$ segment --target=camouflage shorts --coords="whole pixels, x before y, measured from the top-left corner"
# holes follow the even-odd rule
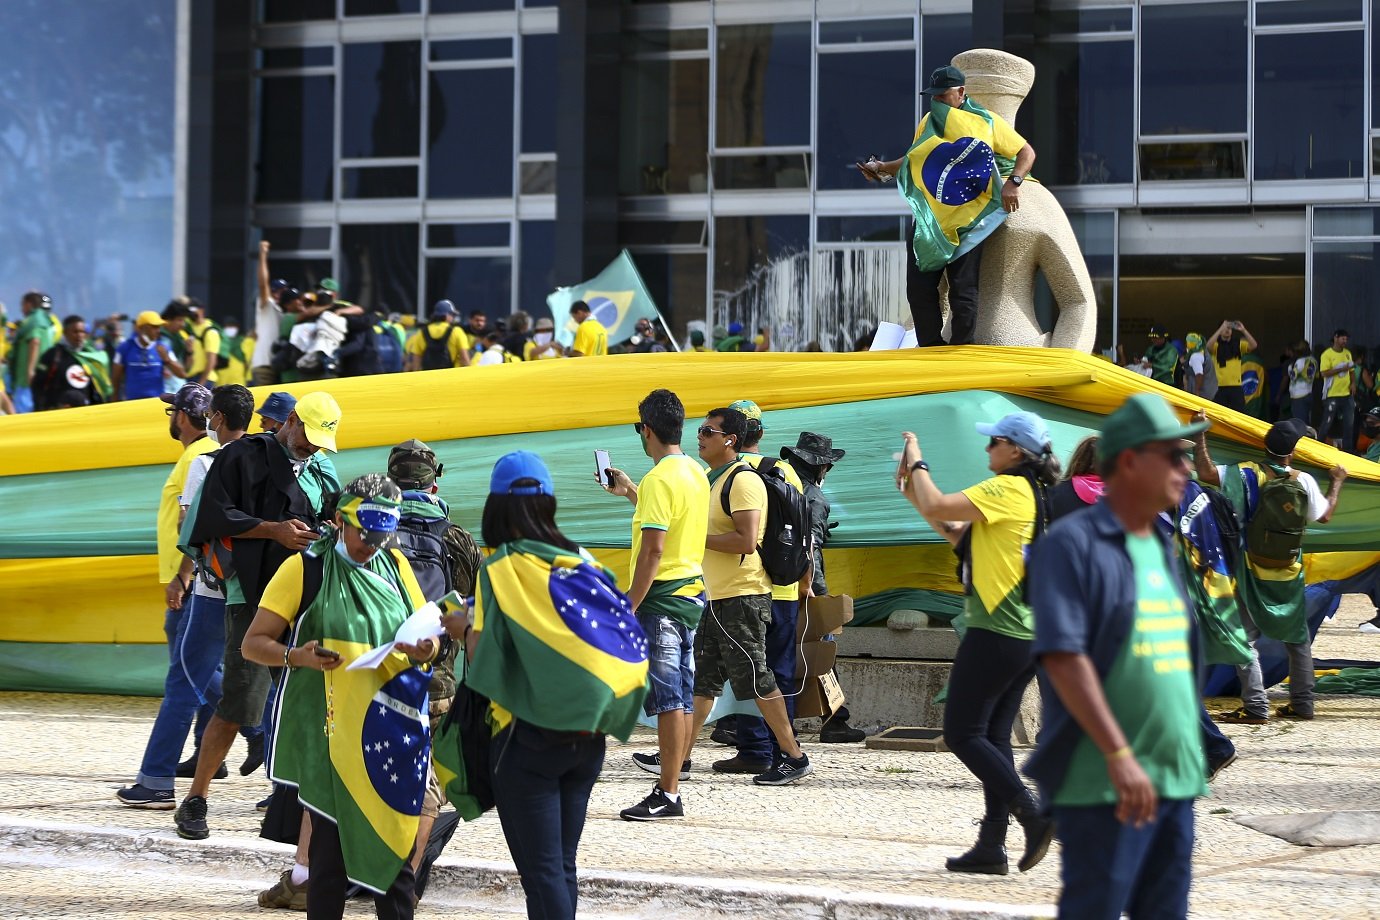
[[[771,619],[771,596],[765,594],[710,600],[695,636],[695,669],[694,696],[715,698],[722,692],[725,681],[731,681],[736,694],[742,699],[754,692],[759,699],[777,692],[776,679],[767,662],[765,644],[767,629]]]

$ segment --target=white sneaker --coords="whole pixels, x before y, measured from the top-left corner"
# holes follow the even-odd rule
[[[1360,623],[1357,628],[1359,632],[1369,634],[1380,634],[1380,614],[1376,614],[1378,615],[1370,620]]]

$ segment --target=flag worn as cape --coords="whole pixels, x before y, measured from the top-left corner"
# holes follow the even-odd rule
[[[1195,481],[1189,481],[1179,507],[1178,538],[1174,541],[1186,576],[1185,580],[1199,621],[1205,663],[1238,665],[1250,663],[1251,658],[1250,646],[1241,620],[1234,572],[1237,566],[1237,548],[1226,544],[1213,509],[1211,494]]]
[[[1309,641],[1306,612],[1304,569],[1302,559],[1285,568],[1267,568],[1255,564],[1244,550],[1244,533],[1252,512],[1258,506],[1260,485],[1255,468],[1233,464],[1227,468],[1221,490],[1231,501],[1242,524],[1242,563],[1237,574],[1238,598],[1262,634],[1277,641],[1301,645]]]
[[[328,672],[302,668],[284,671],[271,758],[271,780],[297,787],[302,804],[337,826],[349,880],[378,893],[388,890],[415,844],[430,755],[426,692],[429,676],[396,651],[375,669],[347,670],[346,665],[365,652],[390,640],[413,608],[399,574],[406,561],[397,550],[380,550],[366,564],[355,566],[341,557],[330,538],[317,541],[304,555],[303,567],[320,566],[320,591],[293,624],[291,644],[295,646],[312,639],[340,653],[343,666]]]
[[[924,271],[937,270],[976,247],[1008,216],[1000,205],[1001,171],[994,149],[996,142],[993,116],[970,97],[957,109],[935,99],[897,176],[897,189],[910,206],[915,218],[913,253],[917,267]]]
[[[499,546],[481,567],[475,597],[475,628],[480,634],[464,682],[492,701],[494,727],[501,730],[514,717],[539,728],[565,732],[601,732],[627,740],[646,694],[649,643],[611,573],[597,562],[540,541],[517,540]]]

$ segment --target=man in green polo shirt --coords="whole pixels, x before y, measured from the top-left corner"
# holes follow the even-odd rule
[[[24,318],[18,325],[9,355],[13,392],[13,402],[17,411],[21,413],[34,411],[35,406],[30,386],[39,357],[51,347],[61,333],[61,327],[52,315],[52,300],[48,295],[35,291],[30,291],[24,295],[21,301],[21,308]]]

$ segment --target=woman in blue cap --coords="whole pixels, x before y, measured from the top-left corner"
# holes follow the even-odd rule
[[[538,455],[521,450],[502,457],[494,467],[482,519],[483,542],[494,551],[479,570],[472,623],[465,640],[471,656],[464,683],[491,701],[489,720],[495,732],[489,748],[493,799],[526,896],[528,916],[534,920],[574,920],[577,901],[576,855],[590,795],[603,765],[606,733],[626,741],[637,720],[646,690],[649,645],[613,575],[560,531],[555,522],[557,503],[550,474]],[[445,624],[453,638],[465,635],[464,617],[446,617]]]
[[[1053,826],[1016,772],[1010,737],[1024,692],[1034,675],[1033,615],[1025,599],[1025,561],[1030,545],[1048,522],[1045,490],[1056,483],[1060,469],[1044,419],[1032,412],[1015,412],[992,424],[978,423],[977,433],[987,436],[988,469],[996,475],[957,493],[945,494],[935,485],[915,435],[907,431],[897,485],[928,523],[955,546],[965,591],[963,620],[966,628],[950,674],[943,729],[946,744],[983,785],[985,808],[977,843],[966,853],[945,862],[950,871],[1005,875],[1009,871],[1005,843],[1010,815],[1014,815],[1025,830],[1025,850],[1017,866],[1024,873],[1042,860],[1053,834]]]

